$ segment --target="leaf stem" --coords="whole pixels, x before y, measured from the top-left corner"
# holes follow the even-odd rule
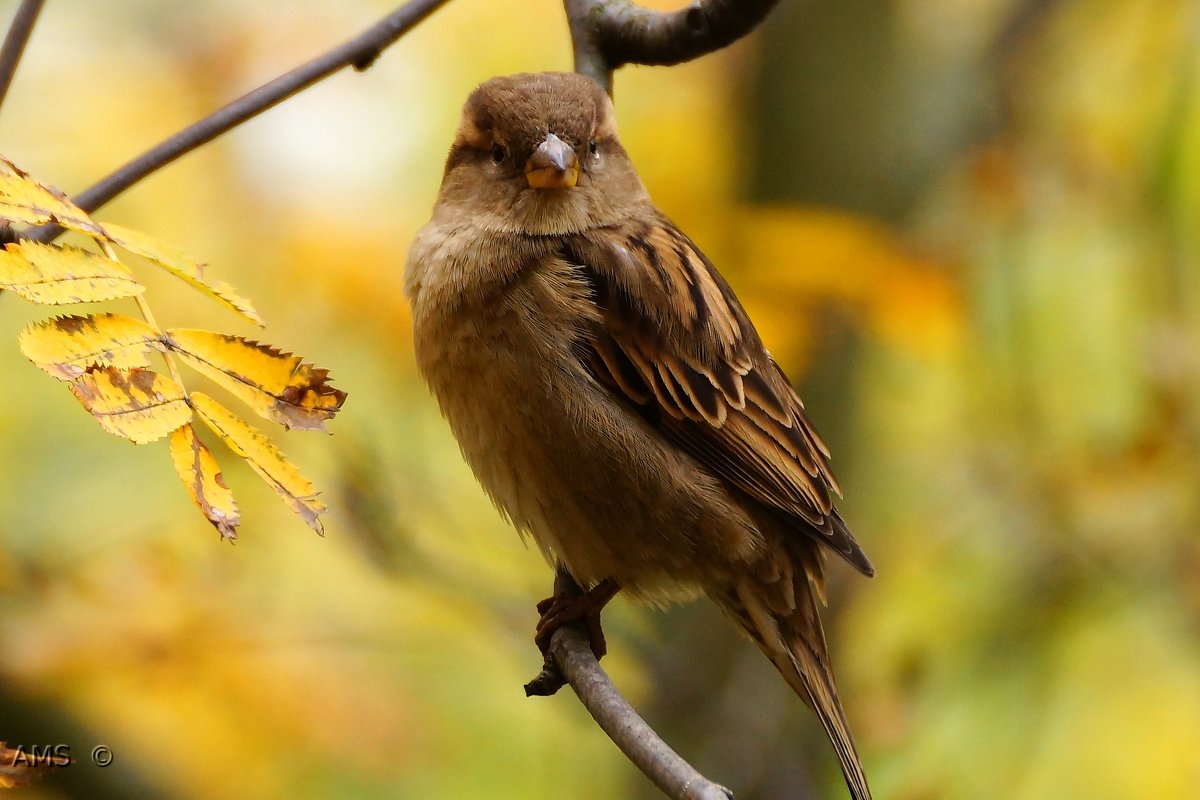
[[[135,301],[144,320],[161,336],[163,332],[157,323],[147,301],[142,293],[134,295]],[[162,350],[161,354],[175,383],[187,394],[180,372],[173,356],[168,350]],[[95,239],[105,256],[116,261],[120,261],[115,251],[110,243],[102,239]]]

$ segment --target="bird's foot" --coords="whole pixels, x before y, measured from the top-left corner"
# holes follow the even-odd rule
[[[553,635],[564,625],[580,622],[584,625],[592,651],[598,660],[606,654],[607,648],[600,618],[601,611],[620,589],[619,584],[608,578],[584,593],[573,581],[565,582],[556,581],[556,593],[538,603],[537,609],[541,617],[537,625],[534,640],[545,658],[541,673],[524,687],[527,696],[551,696],[565,684],[565,679],[550,649]]]
[[[552,636],[561,626],[579,621],[585,625],[592,650],[598,660],[607,653],[606,640],[602,629],[600,616],[603,609],[619,590],[617,583],[611,579],[606,579],[584,593],[560,592],[537,603],[537,609],[541,617],[537,625],[534,640],[544,656],[548,654]]]

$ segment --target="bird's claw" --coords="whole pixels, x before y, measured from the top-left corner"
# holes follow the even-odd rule
[[[620,588],[614,580],[606,579],[584,593],[558,593],[539,602],[536,607],[541,617],[536,627],[534,641],[549,663],[551,659],[549,650],[553,634],[564,625],[579,621],[585,625],[592,651],[598,660],[606,654],[607,646],[601,623],[600,615],[603,608],[615,595]]]

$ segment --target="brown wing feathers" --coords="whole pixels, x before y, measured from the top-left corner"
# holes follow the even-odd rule
[[[631,223],[628,230],[608,230],[601,236],[581,235],[565,240],[563,256],[583,270],[602,314],[585,360],[591,373],[710,470],[826,544],[866,575],[874,570],[834,509],[832,496],[841,492],[828,464],[828,450],[814,430],[797,395],[768,354],[733,293],[697,247],[663,217],[648,223]]]

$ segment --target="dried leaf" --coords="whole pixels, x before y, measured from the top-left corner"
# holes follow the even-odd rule
[[[175,468],[193,500],[205,516],[215,527],[223,540],[237,539],[237,528],[240,523],[240,514],[234,496],[225,483],[217,461],[209,449],[199,439],[193,426],[190,422],[172,432],[169,440],[171,455]]]
[[[325,430],[324,422],[334,416],[344,402],[346,394],[328,385],[328,371],[303,362],[299,357],[241,337],[214,333],[206,330],[170,329],[164,333],[163,342],[184,361],[210,377],[245,402],[257,413],[290,429]]]
[[[105,239],[127,251],[145,258],[158,265],[212,297],[222,302],[253,323],[262,326],[264,322],[247,298],[241,297],[231,285],[223,281],[212,281],[204,277],[204,265],[167,243],[142,233],[110,223],[104,223],[102,235]]]
[[[12,220],[32,224],[55,222],[65,227],[91,235],[101,234],[101,227],[91,219],[89,215],[67,198],[65,194],[54,188],[41,183],[7,159],[0,155],[0,214]]]
[[[0,741],[0,789],[8,789],[22,787],[41,777],[54,764],[51,760],[39,757],[35,758],[33,754],[20,749],[8,748],[5,742]]]
[[[91,366],[113,367],[121,369],[149,366],[148,351],[159,339],[159,333],[145,322],[118,314],[60,317],[28,325],[20,335],[19,344],[22,353],[37,366],[59,380],[75,380]]]
[[[119,370],[110,368],[91,368],[69,385],[73,394],[105,430],[139,444],[157,440],[189,421],[193,415],[183,389],[168,378],[146,369]]]
[[[265,436],[208,396],[198,392],[192,392],[191,400],[197,415],[211,429],[282,497],[285,503],[315,531],[323,536],[323,529],[318,516],[326,510],[325,505],[316,499],[316,489],[284,457]]]
[[[136,295],[145,291],[127,268],[117,261],[87,250],[32,242],[9,244],[0,254],[0,288],[10,289],[25,299],[36,303],[54,305],[95,302]]]

